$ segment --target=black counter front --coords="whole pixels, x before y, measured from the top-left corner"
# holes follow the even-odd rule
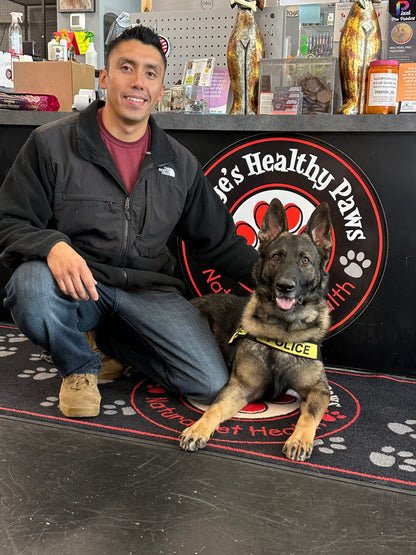
[[[416,241],[413,237],[413,213],[416,202],[416,181],[413,170],[416,153],[416,117],[412,115],[364,116],[206,116],[156,113],[158,123],[196,155],[203,166],[210,167],[209,161],[217,157],[221,151],[227,152],[236,143],[255,141],[264,136],[275,136],[299,137],[304,141],[328,146],[333,152],[342,154],[344,162],[350,160],[352,168],[357,166],[364,177],[376,191],[386,225],[383,231],[385,242],[385,258],[371,301],[343,326],[325,341],[323,351],[325,363],[333,366],[354,368],[381,373],[416,377],[416,303],[413,293],[416,271]],[[0,146],[3,162],[0,172],[2,181],[17,152],[33,128],[42,123],[66,116],[63,114],[35,114],[6,112],[0,114]],[[2,287],[6,276],[5,270],[1,270]],[[2,313],[3,320],[8,314]]]

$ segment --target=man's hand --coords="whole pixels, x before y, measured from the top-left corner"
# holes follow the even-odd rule
[[[95,285],[97,284],[86,262],[71,246],[64,242],[58,242],[51,249],[47,257],[47,263],[61,291],[77,300],[88,300],[89,297],[95,301],[99,298]]]

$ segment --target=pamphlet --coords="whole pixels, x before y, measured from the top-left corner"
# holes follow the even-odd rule
[[[188,85],[205,87],[210,86],[214,68],[215,64],[215,58],[204,58],[206,59],[189,60],[185,65],[183,80],[183,85]]]
[[[399,112],[416,112],[416,63],[401,63],[399,67],[398,85],[397,94],[397,100],[399,103]]]
[[[416,10],[414,2],[396,2],[390,6],[389,21],[389,31],[388,54],[388,58],[396,60],[400,62],[416,62]]]
[[[224,68],[215,68],[213,72],[209,95],[209,114],[226,114],[227,110],[227,104],[230,86],[230,76],[227,68],[223,67]]]
[[[209,86],[204,86],[193,84],[188,84],[187,80],[184,87],[186,98],[185,109],[185,113],[194,113],[227,114],[227,104],[230,86],[230,79],[228,69],[224,68],[210,68],[211,77]]]

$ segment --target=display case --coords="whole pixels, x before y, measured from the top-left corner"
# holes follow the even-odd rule
[[[259,114],[331,114],[336,113],[342,101],[338,62],[337,58],[332,57],[322,58],[305,58],[281,59],[262,59],[260,66],[259,95]]]

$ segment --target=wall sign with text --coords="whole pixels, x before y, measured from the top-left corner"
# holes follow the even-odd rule
[[[230,146],[206,164],[204,170],[216,192],[231,212],[237,228],[237,233],[244,236],[249,244],[257,248],[257,234],[268,205],[274,197],[279,198],[285,207],[291,232],[301,233],[316,206],[325,201],[329,204],[332,218],[334,247],[328,266],[330,281],[327,301],[331,311],[332,324],[330,334],[341,331],[363,312],[373,297],[382,278],[386,262],[387,246],[387,227],[383,209],[374,187],[359,167],[345,155],[330,145],[316,139],[300,135],[290,136],[267,135],[243,140]],[[180,250],[183,265],[188,283],[195,295],[224,292],[242,295],[247,293],[247,289],[211,268],[203,268],[191,258],[182,243]]]

